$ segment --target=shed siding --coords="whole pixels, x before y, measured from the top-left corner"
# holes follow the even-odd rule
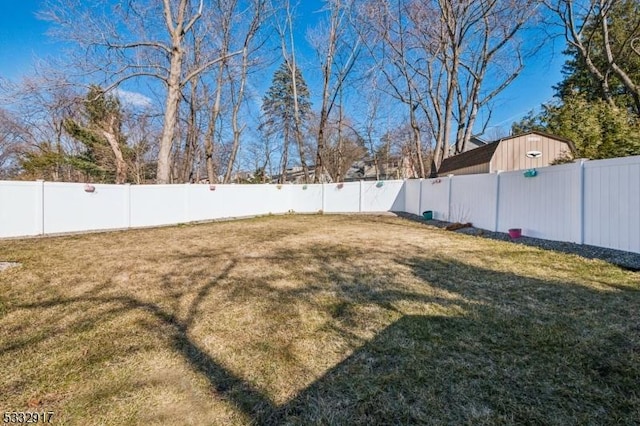
[[[543,135],[535,134],[524,135],[502,142],[497,142],[500,144],[497,148],[491,161],[491,171],[494,172],[500,170],[520,170],[548,166],[554,160],[559,157],[564,153],[571,153],[570,148],[566,143]],[[526,153],[530,151],[540,151],[543,156],[536,158],[527,158]]]

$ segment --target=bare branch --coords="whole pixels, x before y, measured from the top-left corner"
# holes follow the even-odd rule
[[[185,33],[189,32],[198,19],[200,19],[202,15],[203,9],[203,1],[205,0],[200,0],[198,11],[184,27],[183,32]]]
[[[151,47],[156,48],[162,50],[166,53],[170,53],[171,49],[167,46],[161,42],[147,41],[143,41],[131,43],[121,44],[114,43],[107,41],[105,44],[106,47],[112,49],[135,49],[141,47]]]
[[[181,86],[183,86],[209,68],[214,65],[220,62],[223,62],[235,56],[242,54],[244,50],[239,50],[219,57],[206,62],[195,69],[189,72],[182,80]]]

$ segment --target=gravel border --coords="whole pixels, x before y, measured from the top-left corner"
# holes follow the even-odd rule
[[[492,239],[541,248],[547,250],[552,250],[565,253],[573,254],[590,259],[599,259],[620,267],[624,269],[636,272],[640,270],[640,253],[630,252],[594,246],[567,242],[555,241],[523,236],[517,239],[512,239],[507,233],[487,231],[473,227],[467,227],[452,232]],[[396,212],[397,216],[432,226],[444,228],[452,223],[436,220],[425,220],[420,216],[412,214],[400,212]]]

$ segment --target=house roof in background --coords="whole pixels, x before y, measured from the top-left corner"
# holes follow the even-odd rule
[[[488,142],[487,142],[476,136],[472,136],[470,139],[470,142],[477,146],[482,146],[487,145]]]

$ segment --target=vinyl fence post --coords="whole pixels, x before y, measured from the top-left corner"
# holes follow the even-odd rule
[[[127,182],[124,186],[124,208],[125,222],[126,228],[131,228],[131,184]]]
[[[38,235],[44,235],[45,230],[44,227],[44,216],[45,212],[44,199],[44,180],[36,180],[36,221],[35,225],[36,227],[36,231]]]
[[[363,211],[364,201],[363,182],[361,179],[359,182],[359,213],[362,213]]]
[[[454,175],[449,173],[448,178],[448,184],[447,195],[448,199],[447,206],[447,212],[446,219],[449,223],[451,221],[452,199],[452,181],[454,177]]]
[[[423,205],[422,193],[423,191],[423,183],[426,181],[422,178],[420,178],[419,183],[419,191],[418,210],[417,215],[422,215],[423,209],[422,211]]]
[[[578,188],[577,199],[578,219],[577,240],[576,242],[580,244],[584,244],[585,237],[584,232],[585,234],[585,160],[581,159],[577,166],[578,166]]]
[[[498,232],[499,228],[499,219],[500,197],[500,189],[501,171],[497,171],[496,176],[496,194],[495,215],[494,232]]]
[[[323,181],[321,184],[321,212],[324,213],[325,213],[326,209],[325,188],[325,184]]]
[[[190,183],[187,183],[183,185],[184,189],[184,223],[188,223],[189,221],[189,191]]]

